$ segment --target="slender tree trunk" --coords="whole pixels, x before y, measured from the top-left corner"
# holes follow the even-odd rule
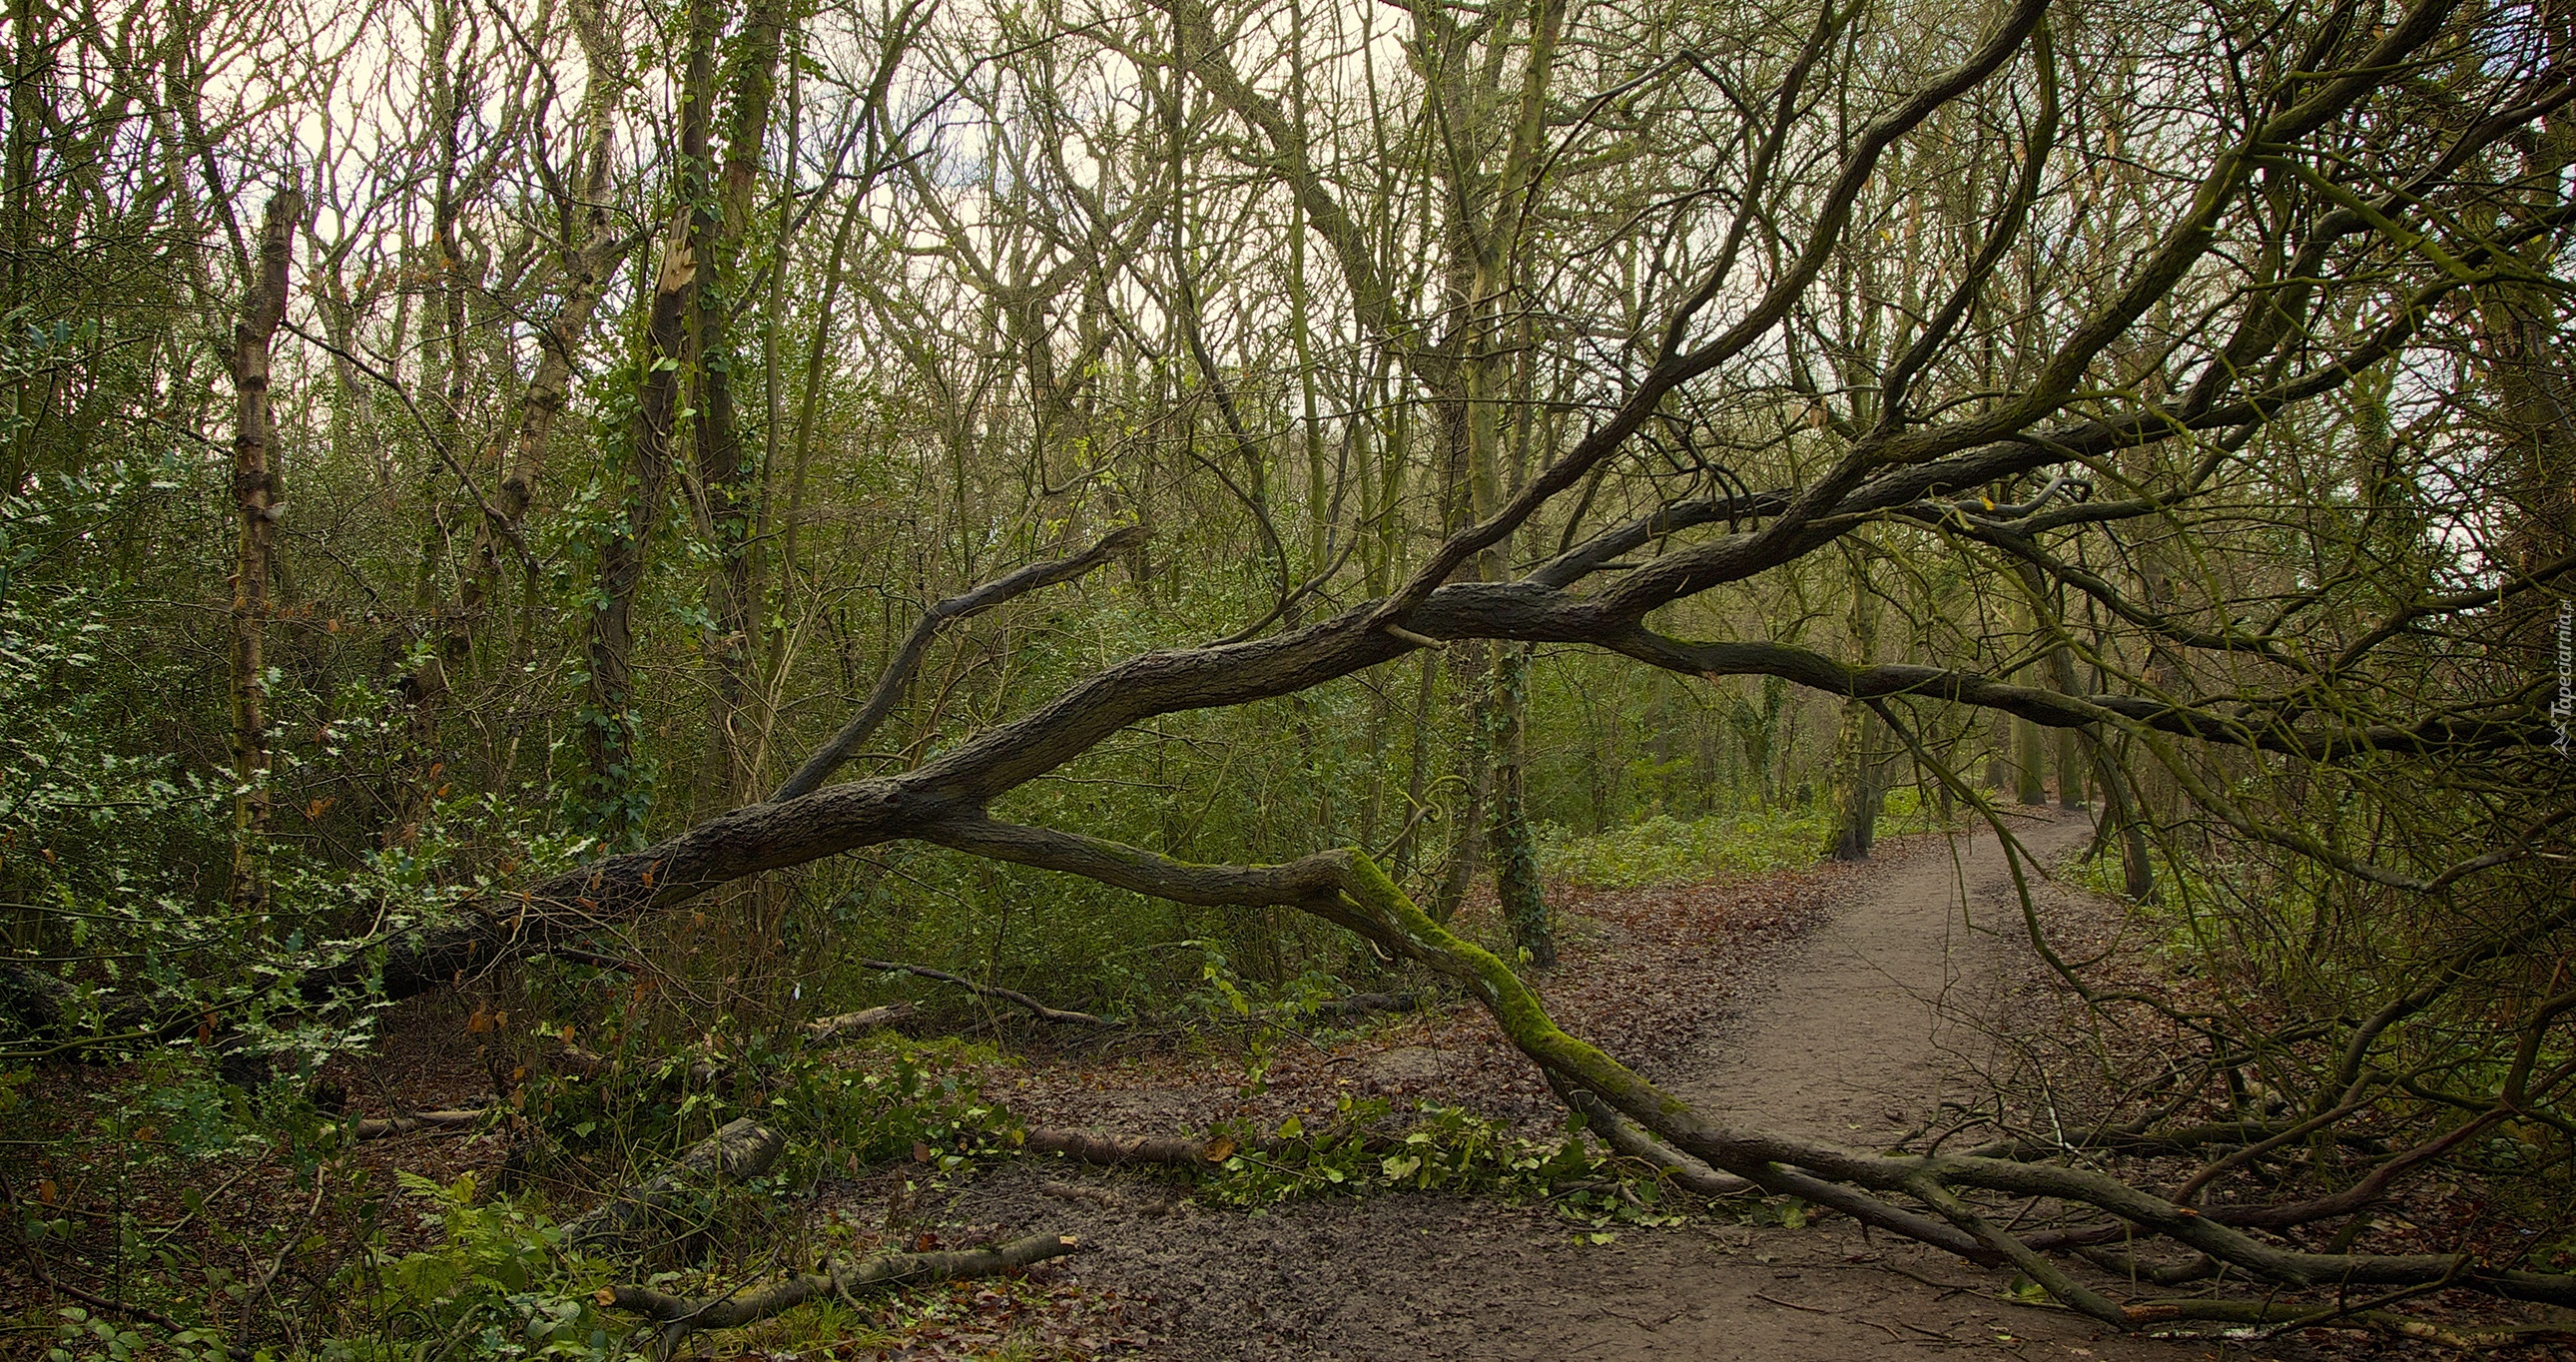
[[[1431,649],[1420,652],[1417,690],[1408,725],[1408,763],[1405,816],[1391,855],[1391,873],[1400,879],[1411,876],[1415,868],[1423,808],[1429,786],[1430,750],[1438,678],[1442,667],[1441,655]]]
[[[267,204],[252,275],[232,337],[229,364],[237,396],[232,487],[238,515],[239,533],[230,611],[232,744],[234,762],[233,843],[228,900],[235,914],[257,916],[268,911],[270,894],[266,858],[271,819],[263,633],[270,607],[268,587],[274,568],[273,529],[283,510],[271,456],[275,431],[271,399],[272,343],[285,311],[294,232],[304,216],[304,196],[292,186],[280,190]]]
[[[680,112],[678,207],[665,233],[651,287],[646,349],[629,438],[629,500],[623,518],[609,527],[598,550],[598,586],[587,646],[589,669],[583,727],[586,764],[584,799],[594,828],[609,847],[624,848],[642,834],[648,793],[638,768],[641,757],[632,683],[633,601],[642,582],[650,538],[661,511],[702,268],[699,238],[708,183],[715,49],[722,16],[710,0],[704,0],[691,10]]]
[[[2123,877],[2123,893],[2132,903],[2153,903],[2156,897],[2152,860],[2138,804],[2115,750],[2096,736],[2087,735],[2086,743],[2091,753],[2095,777],[2103,796],[2102,828],[2119,839]]]
[[[524,394],[500,472],[468,555],[468,573],[461,589],[459,620],[465,629],[479,626],[500,594],[505,552],[518,556],[532,589],[536,561],[525,544],[525,531],[554,428],[568,401],[576,356],[616,265],[621,243],[610,228],[609,202],[613,187],[614,127],[622,81],[617,50],[595,3],[577,1],[572,7],[573,26],[585,54],[588,78],[582,117],[582,171],[578,198],[561,202],[563,292],[555,315],[537,329],[538,359]],[[511,642],[510,661],[521,662],[534,643],[523,623]]]
[[[2039,726],[2029,720],[2017,717],[2012,722],[2014,790],[2016,802],[2028,807],[2047,803],[2045,754]]]
[[[53,57],[47,31],[52,16],[39,0],[11,0],[9,13],[8,118],[4,149],[0,149],[0,214],[5,214],[9,249],[0,274],[0,316],[7,316],[28,300],[29,289],[28,264],[38,256],[38,231],[35,208],[36,160]],[[8,462],[0,473],[0,503],[15,495],[33,460],[29,451],[36,434],[35,421],[46,406],[39,389],[51,386],[30,373],[12,385],[13,412],[24,421],[8,438]]]
[[[432,271],[439,284],[421,336],[421,354],[437,358],[440,380],[425,417],[433,447],[424,463],[422,503],[428,510],[420,546],[415,608],[423,635],[400,687],[404,702],[404,746],[387,803],[391,814],[377,836],[381,847],[410,846],[432,808],[441,769],[439,730],[455,676],[470,658],[472,635],[462,609],[465,586],[460,581],[455,610],[448,607],[452,540],[441,484],[449,469],[469,466],[461,446],[462,413],[469,382],[463,249],[457,229],[461,205],[457,202],[461,128],[458,69],[472,60],[472,49],[453,59],[454,6],[440,4],[433,23],[424,82],[430,93],[429,123],[437,146],[432,203]]]
[[[1534,838],[1527,816],[1525,780],[1526,733],[1524,720],[1531,645],[1524,643],[1498,644],[1492,672],[1495,695],[1491,709],[1493,761],[1492,817],[1489,828],[1498,902],[1515,942],[1538,967],[1554,966],[1557,958],[1552,919],[1537,871]]]
[[[1868,706],[1855,698],[1842,702],[1833,775],[1836,818],[1826,853],[1833,860],[1858,861],[1870,858],[1884,801],[1883,781],[1872,746],[1874,716]],[[1852,583],[1851,632],[1857,665],[1874,663],[1877,622],[1876,600],[1866,581],[1867,558],[1857,551],[1846,555]]]
[[[1446,923],[1463,903],[1485,849],[1486,811],[1491,789],[1490,707],[1481,694],[1490,681],[1492,644],[1484,639],[1455,642],[1445,653],[1444,669],[1453,693],[1469,697],[1464,731],[1454,751],[1452,798],[1462,801],[1450,819],[1450,841],[1429,910],[1436,920]]]
[[[759,780],[752,766],[759,743],[756,709],[759,613],[756,520],[760,470],[745,455],[734,389],[731,319],[743,300],[742,245],[748,236],[774,96],[785,13],[779,0],[755,0],[735,41],[725,154],[714,200],[695,199],[693,229],[703,278],[692,302],[700,399],[694,430],[695,460],[717,563],[708,581],[707,604],[713,632],[707,642],[712,712],[701,792],[714,808],[730,808],[757,796]],[[699,7],[720,16],[717,0],[695,0]]]

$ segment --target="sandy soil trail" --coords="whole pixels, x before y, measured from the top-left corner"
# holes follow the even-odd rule
[[[1674,1086],[1701,1110],[1734,1122],[1858,1146],[1879,1144],[1933,1119],[1942,1098],[1962,1098],[1961,1078],[1986,1067],[1987,1037],[1968,1020],[1990,1015],[2004,965],[2020,952],[2021,918],[2004,851],[1993,833],[1954,839],[1950,853],[1917,854],[1873,877],[1829,921],[1776,961],[1766,996],[1745,999],[1746,1022],[1703,1044],[1691,1077]],[[2024,851],[2048,866],[2081,847],[2092,829],[2081,816],[2021,819],[2013,830]]]

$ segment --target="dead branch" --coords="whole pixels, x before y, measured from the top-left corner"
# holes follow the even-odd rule
[[[1749,1180],[1711,1168],[1706,1163],[1657,1140],[1588,1091],[1563,1086],[1551,1071],[1547,1077],[1559,1096],[1584,1117],[1588,1126],[1619,1154],[1649,1164],[1674,1185],[1703,1197],[1728,1197],[1760,1193],[1762,1189]]]
[[[2366,1327],[2400,1337],[2423,1339],[2465,1351],[2471,1351],[2576,1339],[2576,1329],[2563,1321],[2469,1329],[2460,1329],[2383,1310],[2334,1306],[2320,1308],[2279,1301],[2247,1301],[2196,1298],[2153,1302],[2131,1307],[2131,1316],[2143,1322],[2202,1320],[2239,1324],[2267,1329],[2267,1337],[2307,1328]]]
[[[1205,1139],[1187,1136],[1113,1135],[1067,1128],[1041,1127],[1029,1129],[1022,1147],[1029,1152],[1058,1154],[1083,1162],[1107,1166],[1147,1163],[1202,1169],[1221,1163],[1235,1152],[1238,1144],[1226,1138]]]
[[[1023,1007],[1042,1020],[1052,1023],[1113,1027],[1121,1024],[1091,1013],[1053,1008],[1022,992],[997,986],[983,984],[949,972],[922,965],[864,959],[856,962],[865,968],[889,972],[901,972],[965,988],[979,996],[1000,998]]]
[[[595,1298],[600,1306],[640,1313],[661,1326],[651,1350],[655,1359],[667,1358],[679,1342],[694,1332],[736,1327],[764,1319],[826,1294],[846,1296],[858,1290],[922,1280],[946,1280],[987,1275],[1022,1268],[1076,1251],[1079,1241],[1072,1235],[1036,1235],[989,1249],[882,1255],[851,1266],[826,1263],[822,1272],[793,1274],[769,1286],[703,1299],[683,1297],[642,1286],[620,1285],[599,1288]]]
[[[1305,1011],[1317,1018],[1339,1018],[1363,1016],[1380,1012],[1400,1014],[1414,1011],[1422,1005],[1422,996],[1412,992],[1395,993],[1356,993],[1346,997],[1327,1000]]]
[[[643,1183],[631,1187],[565,1223],[562,1243],[568,1248],[599,1246],[615,1249],[635,1247],[634,1241],[654,1226],[685,1197],[708,1186],[756,1177],[773,1165],[786,1146],[782,1135],[746,1117],[734,1120],[680,1156],[672,1166]]]
[[[1714,1168],[1982,1263],[2017,1264],[2097,1317],[2129,1329],[2139,1322],[2039,1261],[2033,1243],[1984,1223],[1953,1194],[1958,1189],[2047,1198],[2109,1212],[2144,1237],[2165,1237],[2257,1277],[2286,1286],[2458,1284],[2517,1299],[2576,1306],[2576,1275],[2484,1267],[2459,1254],[2387,1255],[2305,1251],[2264,1242],[2225,1222],[2260,1211],[2231,1208],[2224,1216],[2177,1203],[2089,1168],[1965,1155],[1885,1155],[1776,1134],[1720,1126],[1598,1049],[1563,1032],[1510,965],[1431,920],[1363,854],[1346,848],[1271,867],[1195,865],[1079,834],[974,821],[926,835],[998,858],[1059,869],[1184,903],[1292,905],[1365,935],[1390,952],[1457,979],[1478,997],[1514,1044],[1566,1089],[1587,1090],[1645,1132]],[[1896,1198],[1932,1208],[1938,1220]]]
[[[347,1124],[349,1138],[361,1141],[428,1130],[466,1130],[477,1126],[490,1115],[488,1111],[469,1109],[404,1112],[388,1118],[365,1118]],[[327,1139],[339,1127],[325,1126],[320,1133]]]
[[[807,1044],[822,1045],[854,1032],[889,1025],[910,1018],[916,1009],[910,1001],[890,1004],[826,1017],[805,1023]]]

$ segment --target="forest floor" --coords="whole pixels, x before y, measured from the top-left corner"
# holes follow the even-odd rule
[[[1829,1217],[1799,1228],[1741,1223],[1719,1209],[1676,1226],[1619,1228],[1606,1242],[1553,1207],[1419,1193],[1302,1200],[1247,1213],[1179,1200],[1150,1177],[1019,1159],[954,1192],[946,1218],[1004,1232],[1075,1232],[1095,1249],[1059,1268],[1061,1278],[1142,1306],[1135,1344],[1143,1356],[1176,1358],[1758,1359],[1818,1362],[1915,1349],[1967,1349],[2066,1359],[2324,1358],[2457,1355],[2433,1345],[2323,1328],[2280,1340],[2119,1336],[2073,1314],[2008,1299],[2008,1276]],[[1888,1146],[1991,1107],[2023,1108],[2028,1024],[2061,1016],[2065,993],[2030,949],[2007,861],[1992,831],[1901,839],[1864,866],[1823,866],[1745,883],[1575,896],[1563,963],[1542,985],[1557,1019],[1716,1116],[1861,1147]],[[1388,1023],[1333,1045],[1291,1045],[1274,1055],[1265,1089],[1248,1096],[1241,1059],[1100,1061],[1077,1054],[1033,1061],[993,1085],[1028,1120],[1134,1133],[1203,1130],[1219,1119],[1317,1119],[1341,1092],[1439,1101],[1534,1124],[1562,1119],[1536,1074],[1479,1012],[1463,1006]],[[2051,938],[2093,946],[2121,935],[2119,906],[2058,882],[2035,884],[2035,903]],[[2014,832],[2042,866],[2062,862],[2090,839],[2089,818],[2034,810]],[[2488,1356],[2547,1356],[2533,1347]]]
[[[2010,1277],[1828,1217],[1693,1202],[1646,1225],[1557,1201],[1414,1192],[1295,1197],[1252,1210],[1217,1204],[1157,1170],[1102,1169],[1048,1157],[972,1158],[947,1176],[908,1163],[824,1181],[795,1213],[950,1246],[1034,1233],[1075,1233],[1087,1250],[1010,1280],[911,1290],[879,1313],[863,1346],[782,1316],[748,1335],[700,1336],[691,1347],[720,1356],[862,1359],[908,1357],[1735,1359],[1818,1362],[1916,1349],[1967,1349],[2066,1359],[2433,1357],[2451,1349],[2349,1330],[2312,1329],[2286,1338],[2125,1336],[2015,1296]],[[1870,863],[1814,867],[1737,882],[1562,894],[1563,963],[1535,977],[1558,1021],[1719,1118],[1868,1149],[2083,1119],[2085,1055],[2117,1053],[2125,1038],[2087,1028],[2075,1000],[2031,949],[2008,862],[1994,832],[1892,839]],[[1025,1123],[1145,1135],[1326,1125],[1349,1103],[1383,1106],[1394,1129],[1428,1105],[1463,1109],[1542,1141],[1563,1133],[1564,1109],[1480,1010],[1456,1001],[1305,1036],[1270,1027],[1043,1036],[973,1076]],[[460,1104],[496,1082],[455,997],[406,1003],[374,1055],[347,1062],[347,1092],[367,1114]],[[2170,985],[2137,920],[2119,905],[2053,878],[2033,881],[2039,926],[2066,956],[2108,962],[2126,987]],[[438,1178],[500,1172],[500,1137],[423,1134],[362,1143],[353,1158]],[[301,1200],[282,1165],[219,1172],[241,1237]],[[2042,868],[2066,863],[2091,836],[2084,815],[2034,809],[2013,820],[2015,837]],[[2486,1221],[2474,1196],[2435,1194],[2397,1207],[2434,1244],[2472,1244]],[[2439,1318],[2496,1319],[2494,1303],[2443,1297],[2406,1305]],[[36,1304],[46,1293],[0,1254],[0,1300]],[[74,1185],[69,1146],[26,1173]],[[1489,904],[1470,904],[1460,922],[1471,935],[1499,936]],[[401,1250],[437,1234],[429,1219],[388,1225]],[[96,1079],[66,1080],[51,1101],[67,1113]],[[2486,1357],[2552,1357],[2534,1344]],[[0,1357],[35,1341],[0,1336]]]

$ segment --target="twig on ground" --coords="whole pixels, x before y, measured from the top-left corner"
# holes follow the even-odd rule
[[[979,996],[1002,998],[1023,1007],[1042,1020],[1062,1024],[1076,1024],[1106,1028],[1121,1024],[1087,1012],[1057,1009],[1017,990],[980,983],[950,972],[916,964],[862,959],[858,962],[861,967],[878,971],[910,973],[916,976],[965,988]]]

